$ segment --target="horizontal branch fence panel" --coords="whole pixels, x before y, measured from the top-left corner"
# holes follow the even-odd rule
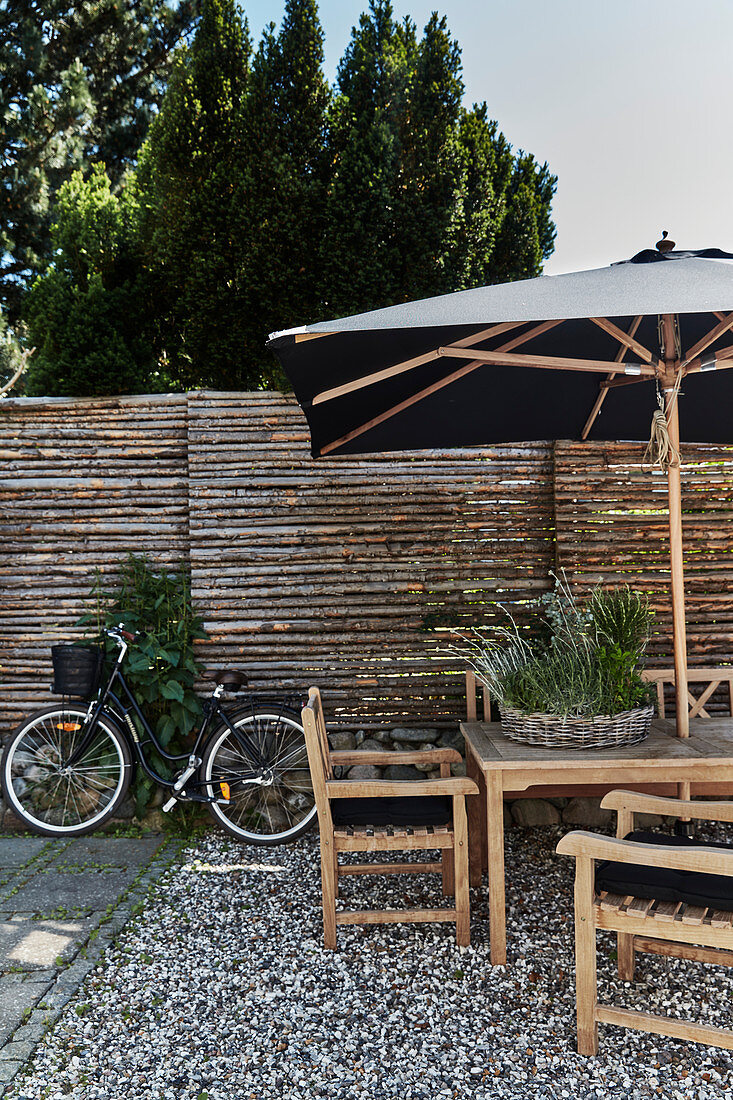
[[[671,665],[666,479],[641,466],[642,447],[626,444],[538,443],[311,460],[306,423],[294,399],[275,393],[217,394],[203,393],[113,399],[17,399],[0,404],[0,530],[3,558],[0,573],[0,727],[4,732],[24,712],[49,701],[50,644],[78,636],[75,625],[98,569],[110,580],[127,552],[145,553],[155,563],[190,560],[193,594],[211,635],[199,648],[204,664],[244,668],[255,690],[323,688],[331,717],[345,726],[453,724],[463,711],[461,661],[447,649],[454,631],[498,621],[501,605],[524,622],[538,596],[550,588],[549,569],[560,566],[581,593],[598,583],[629,583],[649,591],[659,619],[650,654],[654,665]],[[689,446],[684,453],[683,494],[690,664],[715,665],[733,661],[733,449]]]
[[[254,688],[306,688],[311,682],[321,685],[331,717],[343,725],[455,723],[464,706],[461,661],[447,651],[451,630],[495,619],[497,598],[519,615],[529,599],[547,589],[554,542],[551,451],[547,444],[478,449],[415,452],[312,461],[306,422],[294,399],[271,393],[252,395],[200,395],[189,405],[190,548],[194,595],[204,611],[211,638],[203,650],[249,671]]]
[[[144,553],[160,563],[188,558],[187,400],[184,394],[113,399],[19,399],[0,402],[0,536],[2,548],[0,579],[0,728],[4,733],[23,713],[48,703],[51,678],[50,646],[58,641],[71,641],[81,636],[74,624],[82,612],[99,568],[103,584],[109,583],[127,552]]]
[[[672,632],[666,475],[642,465],[644,446],[626,443],[581,444],[562,441],[555,444],[555,499],[557,538],[557,565],[564,570],[574,590],[584,593],[597,584],[626,584],[648,591],[655,613],[655,628],[650,647],[650,665],[672,668]],[[682,455],[682,494],[688,661],[691,667],[733,664],[733,448],[685,444]],[[710,712],[728,712],[723,689],[712,698]]]

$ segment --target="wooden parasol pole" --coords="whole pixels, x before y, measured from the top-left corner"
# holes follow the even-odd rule
[[[689,720],[687,678],[687,658],[682,541],[681,461],[668,468],[668,489],[671,579],[677,736],[686,739],[689,735]],[[666,411],[670,441],[678,455],[680,442],[679,427],[678,393],[672,388],[680,368],[679,361],[675,359],[674,318],[666,314],[663,319],[663,331],[666,373],[664,382]]]

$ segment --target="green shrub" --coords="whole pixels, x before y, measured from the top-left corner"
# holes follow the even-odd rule
[[[198,725],[201,715],[201,704],[193,689],[199,666],[194,653],[194,641],[206,637],[201,619],[192,605],[188,572],[184,564],[156,570],[144,557],[130,554],[120,567],[118,582],[111,591],[103,591],[99,571],[90,598],[91,607],[78,623],[104,643],[110,656],[117,653],[116,647],[101,634],[102,630],[122,623],[126,629],[139,635],[128,654],[123,669],[125,678],[162,745],[171,753],[185,752],[185,739]],[[142,770],[138,768],[135,788],[136,814],[142,816],[150,800],[154,783]],[[161,758],[154,754],[151,762],[159,774],[169,778],[172,770]]]
[[[640,675],[653,616],[647,595],[625,587],[611,590],[595,588],[585,602],[578,605],[565,582],[559,582],[556,591],[542,599],[546,617],[544,638],[521,633],[512,619],[510,628],[498,627],[470,636],[460,651],[499,704],[528,713],[538,712],[560,716],[579,717],[614,715],[652,702],[654,689]]]

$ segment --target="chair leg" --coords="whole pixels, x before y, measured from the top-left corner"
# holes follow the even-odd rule
[[[334,855],[333,842],[321,837],[321,859],[322,899],[324,934],[324,943],[326,948],[335,949],[337,940],[336,911],[335,903],[336,893],[336,877],[334,867]]]
[[[634,936],[626,933],[618,933],[617,938],[618,972],[620,979],[626,981],[630,981],[634,979],[635,965],[635,959]]]
[[[339,872],[338,855],[334,845],[333,852],[333,862],[334,884],[334,894],[335,898],[339,898]]]
[[[576,857],[575,897],[576,988],[577,1026],[578,1052],[583,1055],[595,1055],[598,1050],[598,1029],[596,1015],[597,995],[596,948],[596,933],[593,903],[594,893],[594,861],[587,857]]]
[[[468,946],[470,942],[470,908],[469,885],[468,837],[465,796],[461,795],[453,797],[454,863],[455,897],[456,919],[456,942],[458,946]]]
[[[455,868],[454,854],[452,849],[443,849],[441,861],[442,867],[442,888],[443,896],[453,896],[455,893]]]

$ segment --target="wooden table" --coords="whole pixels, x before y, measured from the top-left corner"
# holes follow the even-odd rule
[[[673,721],[654,719],[649,737],[640,743],[622,748],[578,750],[537,748],[512,741],[502,735],[500,723],[469,721],[460,724],[466,746],[467,774],[479,784],[480,795],[468,799],[471,885],[480,885],[482,868],[488,869],[491,954],[492,964],[506,964],[506,929],[503,807],[504,795],[523,792],[532,787],[568,789],[598,785],[624,788],[693,782],[733,784],[733,719],[698,719],[691,722],[691,735],[687,740],[676,737]]]

